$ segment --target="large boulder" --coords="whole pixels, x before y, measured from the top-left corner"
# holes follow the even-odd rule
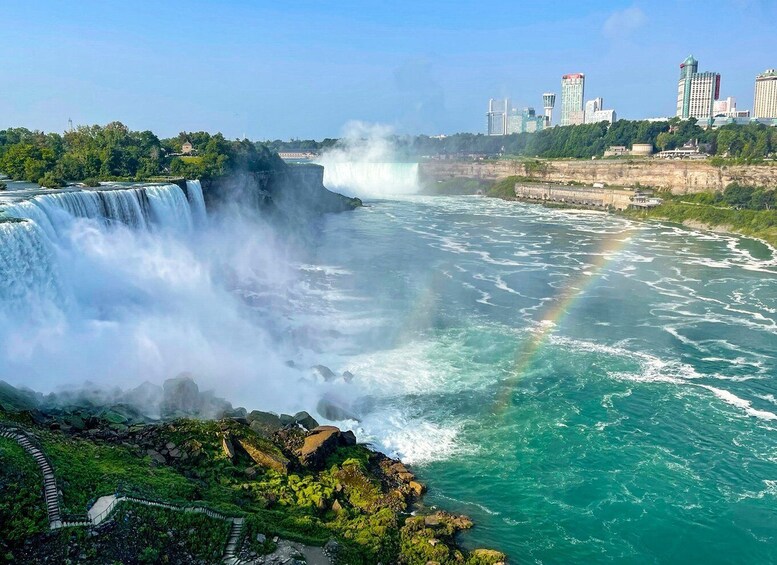
[[[348,409],[342,406],[334,400],[327,398],[321,398],[317,404],[316,409],[319,414],[326,419],[332,421],[337,421],[352,420],[359,421],[358,417]]]
[[[331,369],[323,365],[316,365],[311,368],[314,374],[320,377],[327,382],[335,380],[337,376]]]
[[[318,427],[319,423],[306,411],[302,411],[294,414],[294,421],[309,431]]]
[[[301,465],[311,468],[321,468],[324,464],[326,460],[337,448],[340,443],[340,431],[337,427],[331,426],[320,426],[310,431],[310,434],[306,437],[303,445],[297,452]]]
[[[247,414],[247,419],[252,430],[258,434],[266,437],[283,428],[280,418],[278,415],[272,413],[255,410]]]
[[[198,386],[188,374],[183,374],[175,378],[166,380],[163,385],[163,397],[160,410],[163,417],[193,416],[201,414],[202,404]]]
[[[272,469],[280,473],[284,474],[288,473],[290,462],[278,449],[273,446],[268,446],[263,444],[258,441],[253,441],[245,438],[237,439],[238,443],[254,462],[263,467]]]

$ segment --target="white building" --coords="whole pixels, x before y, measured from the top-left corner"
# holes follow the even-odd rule
[[[605,121],[613,124],[616,119],[616,111],[611,109],[607,110],[603,108],[603,97],[599,97],[592,100],[587,101],[585,105],[584,118],[584,123],[597,123]]]
[[[560,126],[584,124],[585,120],[585,116],[583,104],[584,96],[585,75],[581,73],[576,73],[572,74],[567,74],[562,76],[561,96],[561,111]]]
[[[756,77],[753,113],[754,118],[777,118],[777,70],[773,69],[769,69]]]
[[[677,107],[676,116],[685,119],[689,118],[706,119],[712,118],[714,114],[714,102],[719,99],[720,83],[720,74],[712,72],[698,73],[698,61],[690,55],[680,66],[680,78],[678,82]]]
[[[745,117],[749,117],[750,113],[748,110],[737,110],[736,98],[732,97],[728,97],[721,100],[716,100],[713,105],[713,116],[716,117],[736,118]]]

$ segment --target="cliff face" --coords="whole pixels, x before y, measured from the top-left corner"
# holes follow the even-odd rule
[[[224,204],[235,204],[280,213],[285,216],[292,216],[347,211],[362,205],[359,199],[349,198],[326,189],[323,184],[324,168],[316,164],[287,166],[277,170],[234,173],[230,175],[202,181],[204,199],[208,207]]]
[[[527,162],[519,161],[462,162],[446,161],[421,163],[418,174],[424,182],[444,181],[453,178],[467,178],[497,180],[514,175],[534,178],[551,182],[582,182],[588,184],[602,182],[606,184],[631,187],[637,184],[644,186],[670,190],[673,194],[682,194],[723,189],[732,182],[756,186],[777,187],[777,166],[740,165],[728,167],[715,167],[704,162],[692,161],[647,160],[606,160],[584,161],[580,160]]]

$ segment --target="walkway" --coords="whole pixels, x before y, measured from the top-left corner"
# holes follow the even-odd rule
[[[107,519],[119,503],[129,502],[176,511],[202,513],[212,518],[230,522],[231,526],[223,557],[224,563],[235,565],[240,563],[236,556],[244,525],[244,518],[228,516],[200,506],[185,506],[121,495],[109,495],[98,498],[83,518],[67,520],[63,520],[61,510],[60,493],[57,487],[52,465],[39,446],[24,430],[0,423],[0,436],[16,441],[26,452],[33,456],[41,471],[44,479],[44,496],[47,508],[50,529],[55,530],[60,528],[73,526],[92,527],[99,525]]]

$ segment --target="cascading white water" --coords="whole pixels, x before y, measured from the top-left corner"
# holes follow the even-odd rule
[[[36,295],[42,299],[54,298],[50,293],[58,294],[54,254],[57,247],[78,218],[92,220],[103,228],[113,225],[125,225],[135,230],[169,229],[186,234],[193,229],[193,212],[204,224],[206,213],[199,181],[190,181],[189,200],[180,187],[174,184],[118,189],[64,191],[37,195],[22,201],[0,206],[0,304],[18,305],[31,295]],[[3,221],[3,216],[24,221]]]
[[[35,302],[48,300],[60,302],[60,292],[58,279],[56,275],[51,244],[39,226],[33,221],[6,222],[0,222],[0,304],[5,304],[12,312],[16,307],[28,304],[27,297],[35,297]]]
[[[419,189],[418,170],[418,163],[384,162],[368,162],[331,160],[324,158],[320,162],[324,167],[324,184],[328,189],[351,196],[380,198],[395,195],[407,195],[417,193]]]
[[[161,186],[151,186],[144,189],[147,197],[153,222],[162,227],[176,229],[180,231],[189,231],[193,228],[192,211],[186,196],[179,186],[172,184]]]
[[[200,227],[205,224],[207,216],[205,203],[200,180],[186,180],[187,196],[190,206],[193,220],[196,227]]]
[[[148,212],[144,213],[144,208],[143,204],[145,201],[143,189],[128,189],[124,190],[110,190],[102,191],[92,194],[98,194],[102,202],[104,209],[104,215],[107,219],[120,222],[134,228],[143,229],[147,228],[147,220]]]

